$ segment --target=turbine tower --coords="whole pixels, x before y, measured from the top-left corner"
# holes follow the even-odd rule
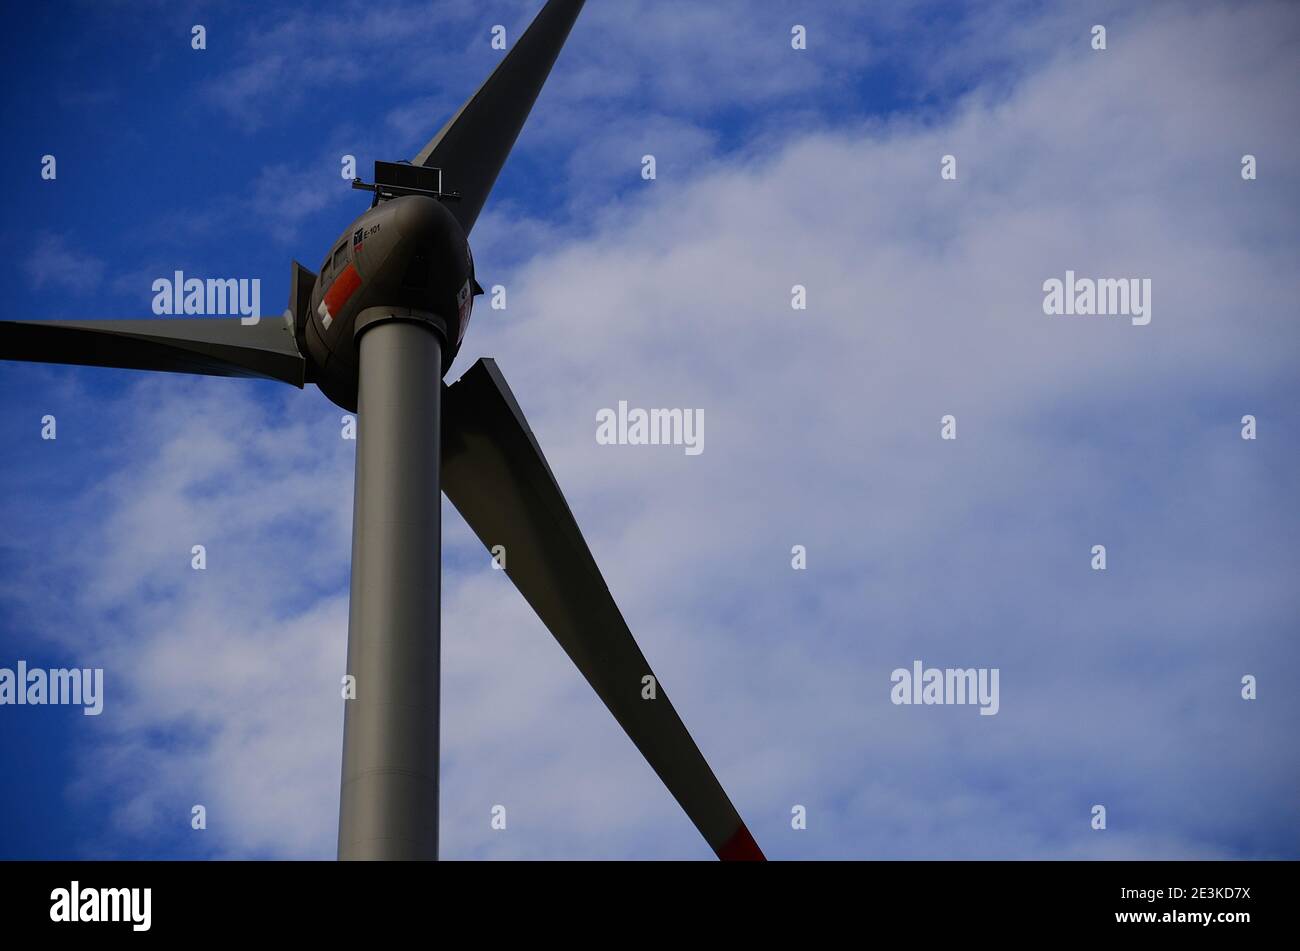
[[[486,547],[505,546],[505,571],[721,859],[763,859],[763,855],[657,681],[654,699],[642,699],[644,678],[654,676],[617,606],[533,434],[502,373],[491,359],[480,359],[450,387],[441,381],[461,345],[479,287],[467,238],[582,7],[584,0],[550,0],[494,72],[409,164],[376,162],[374,183],[352,183],[373,193],[372,205],[333,243],[318,275],[294,261],[289,306],[283,317],[245,325],[238,319],[0,322],[0,359],[272,379],[295,385],[315,384],[336,404],[358,415],[347,671],[355,679],[356,697],[346,701],[338,848],[339,859],[436,859],[439,762],[441,489]]]

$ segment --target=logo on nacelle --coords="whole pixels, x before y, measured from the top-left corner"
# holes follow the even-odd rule
[[[352,243],[354,251],[359,250],[362,244],[365,239],[374,235],[380,230],[380,225],[376,224],[369,228],[359,228],[354,232]]]

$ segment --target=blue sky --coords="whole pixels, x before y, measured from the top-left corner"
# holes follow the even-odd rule
[[[760,844],[774,857],[1033,858],[1298,857],[1297,444],[1297,15],[1288,3],[1184,4],[640,3],[591,0],[472,236],[480,283],[507,287],[507,310],[479,306],[451,379],[481,355],[496,357],[533,425],[635,635]],[[354,444],[339,439],[339,411],[317,392],[255,382],[0,364],[0,666],[104,666],[106,712],[0,706],[0,857],[329,857],[334,853]],[[261,278],[264,311],[279,310],[294,257],[312,268],[367,201],[339,177],[340,162],[411,157],[492,67],[491,26],[519,35],[536,2],[343,4],[48,4],[5,38],[7,318],[147,317],[153,279],[173,273]],[[708,857],[707,847],[451,508],[445,508],[442,845],[447,858]],[[1153,322],[1044,316],[1041,283],[1066,272],[1153,280]],[[1001,711],[891,705],[889,673],[913,662],[1001,669]],[[704,409],[706,451],[596,444],[595,413],[618,404]],[[208,806],[208,830],[189,829],[191,804]],[[208,571],[189,570],[194,543],[208,546]],[[940,181],[942,155],[957,155],[958,181]],[[790,310],[792,284],[808,287],[808,311]],[[1259,677],[1259,700],[1240,699],[1242,675]],[[789,48],[793,23],[808,26],[808,50]],[[1240,179],[1244,153],[1258,156],[1259,180]],[[58,440],[39,439],[42,415],[58,417]],[[492,805],[510,810],[505,833],[489,828]],[[958,417],[958,440],[939,440],[943,415]],[[792,545],[808,547],[808,570],[790,570]],[[1088,47],[1094,23],[1108,26],[1108,49]],[[1108,546],[1108,570],[1089,570],[1096,543]],[[1246,413],[1260,420],[1257,441],[1238,436]],[[207,50],[190,50],[192,24],[207,27]],[[1089,828],[1092,805],[1107,806],[1108,829]],[[38,176],[45,153],[58,158],[56,182]],[[808,829],[790,829],[792,805],[808,808]],[[657,156],[657,181],[639,177],[645,153]]]

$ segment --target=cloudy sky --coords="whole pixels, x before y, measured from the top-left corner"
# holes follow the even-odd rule
[[[496,358],[532,424],[634,634],[760,845],[775,858],[1300,858],[1298,483],[1300,13],[1289,2],[988,4],[591,0],[472,236],[480,282],[507,288],[507,308],[478,307],[451,380],[482,355]],[[336,844],[354,443],[340,438],[340,411],[319,394],[270,383],[0,363],[0,665],[104,667],[105,710],[0,706],[0,857],[332,857]],[[279,310],[294,257],[313,268],[367,201],[340,177],[340,161],[410,158],[497,62],[491,27],[519,35],[537,0],[332,4],[49,4],[4,39],[6,318],[147,317],[157,276],[259,277],[265,311]],[[705,858],[713,854],[455,511],[444,503],[442,855],[449,858]],[[914,663],[1000,669],[1000,708],[892,705],[890,673]],[[1151,280],[1151,319],[1045,316],[1043,282],[1066,274]],[[705,449],[597,444],[596,413],[618,404],[702,410]],[[57,156],[58,179],[40,180],[41,155]],[[207,546],[207,571],[190,570],[192,545]],[[206,805],[208,829],[190,830],[192,805]],[[207,50],[190,49],[191,25],[207,27]],[[807,50],[791,49],[792,25],[807,26]],[[57,417],[57,440],[39,438],[43,415]],[[505,832],[488,824],[495,804],[509,810]],[[942,156],[956,157],[956,181],[940,178]],[[1242,440],[1242,416],[1256,417],[1258,439]],[[807,309],[791,308],[793,285],[807,287]],[[943,416],[956,417],[957,439],[940,439]]]

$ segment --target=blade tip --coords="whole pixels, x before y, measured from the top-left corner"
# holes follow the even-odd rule
[[[747,828],[743,823],[724,844],[715,850],[720,861],[767,861],[765,856]]]

